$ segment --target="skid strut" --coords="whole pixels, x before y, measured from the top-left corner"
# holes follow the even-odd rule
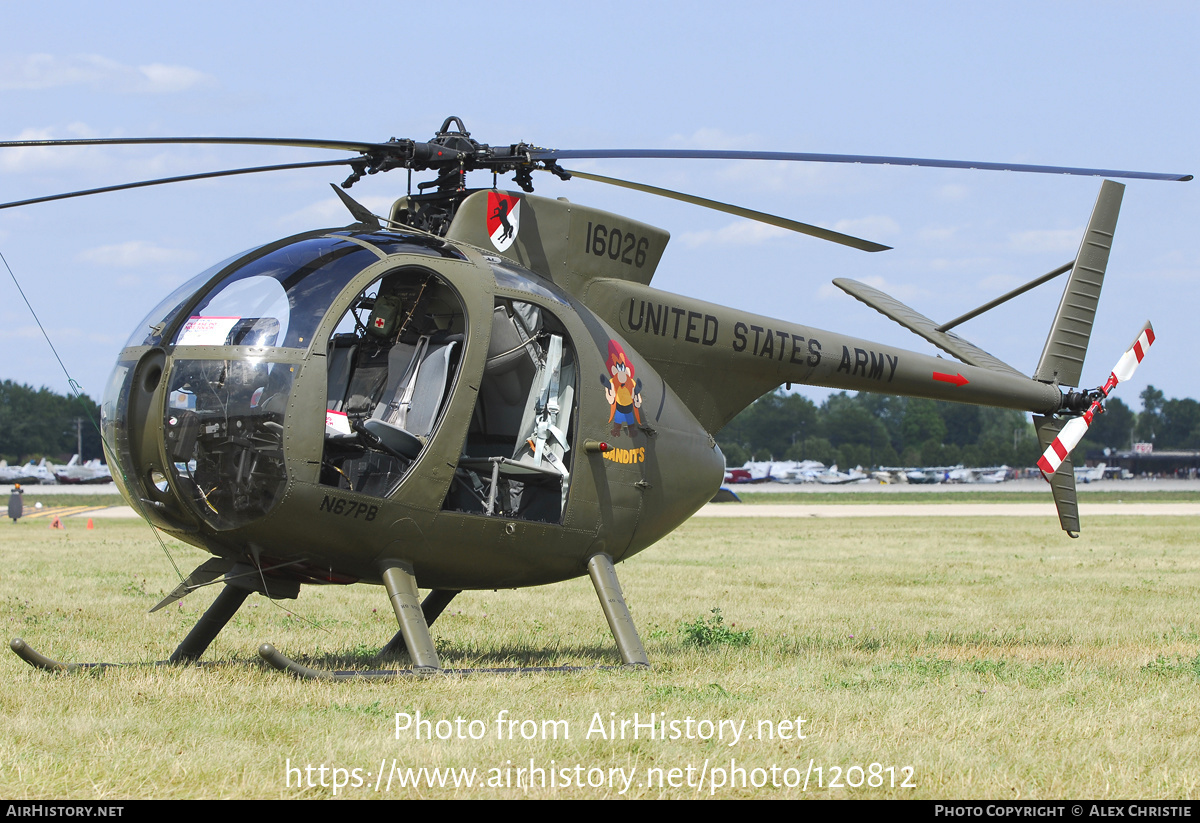
[[[169,659],[170,663],[190,663],[198,660],[219,633],[234,615],[251,593],[250,589],[227,584],[197,623],[175,650]]]
[[[432,590],[423,604],[418,604],[416,582],[411,572],[401,567],[390,567],[382,576],[400,626],[400,633],[381,651],[380,655],[415,648],[418,652],[412,654],[414,668],[405,670],[333,671],[315,669],[295,662],[267,643],[259,647],[259,654],[270,665],[282,671],[307,679],[331,680],[390,679],[437,673],[448,675],[560,673],[649,667],[649,661],[627,606],[611,558],[599,553],[588,560],[587,568],[624,663],[623,667],[546,667],[442,669],[427,628],[459,592],[454,590]]]
[[[432,590],[421,604],[421,610],[427,626],[431,626],[455,597],[460,594],[462,590]],[[407,645],[402,631],[397,631],[391,640],[379,651],[378,658],[400,655],[407,651]]]
[[[597,554],[590,558],[587,565],[588,571],[611,631],[618,645],[624,665],[631,666],[649,667],[649,661],[624,598],[611,557],[605,554]]]
[[[399,566],[393,566],[383,571],[383,581],[399,625],[400,631],[415,668],[439,671],[442,667],[431,637],[428,624],[420,604],[417,583],[412,572]]]
[[[176,649],[165,664],[177,664],[196,663],[219,633],[225,626],[252,592],[251,589],[227,584],[197,623]],[[65,663],[46,656],[35,650],[19,637],[10,642],[10,648],[23,660],[34,667],[46,671],[66,673],[132,665],[164,665],[163,661],[151,663],[120,664],[100,663]]]

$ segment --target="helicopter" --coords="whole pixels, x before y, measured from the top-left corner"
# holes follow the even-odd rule
[[[102,396],[100,425],[107,461],[120,494],[153,527],[211,554],[151,611],[209,584],[223,590],[168,660],[194,664],[251,593],[294,600],[304,585],[382,584],[399,627],[380,655],[409,654],[412,669],[335,673],[306,667],[265,643],[258,652],[273,667],[308,678],[392,677],[445,671],[429,628],[460,591],[544,585],[589,576],[625,667],[650,665],[614,568],[680,526],[719,490],[726,467],[715,434],[752,401],[787,382],[1032,411],[1061,525],[1072,538],[1080,532],[1071,452],[1113,388],[1130,377],[1154,339],[1148,322],[1101,388],[1080,388],[1083,364],[1125,186],[1105,178],[1075,260],[947,323],[937,323],[872,286],[837,278],[836,286],[958,359],[960,363],[665,292],[650,286],[670,236],[667,231],[616,214],[533,194],[533,172],[584,178],[746,217],[870,253],[889,248],[872,241],[706,198],[561,167],[567,160],[617,158],[770,160],[914,165],[1186,181],[1191,175],[874,156],[702,150],[554,150],[523,143],[494,146],[474,140],[459,117],[449,117],[431,140],[392,139],[382,143],[280,138],[107,138],[5,142],[0,147],[185,144],[290,146],[358,153],[334,160],[236,169],[136,182],[3,204],[2,208],[186,180],[324,166],[351,167],[337,193],[354,222],[269,242],[216,264],[164,297],[129,336]],[[1031,377],[952,332],[958,325],[1064,273],[1066,284],[1042,357]],[[364,176],[405,168],[410,187],[381,218],[343,192]],[[18,637],[9,645],[28,664],[54,672],[107,664],[67,664],[48,658]],[[468,188],[467,173],[491,171],[492,187]],[[500,190],[497,176],[510,173],[520,191]],[[412,192],[412,173],[434,172]]]

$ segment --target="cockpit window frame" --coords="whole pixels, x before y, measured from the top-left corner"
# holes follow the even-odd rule
[[[155,305],[127,338],[121,355],[135,357],[148,347],[161,346],[172,348],[183,345],[174,343],[181,328],[194,313],[197,306],[235,271],[251,265],[266,256],[293,245],[320,238],[356,239],[370,244],[388,256],[412,255],[467,263],[468,258],[458,249],[438,238],[402,232],[374,231],[352,231],[342,227],[314,230],[255,247],[231,256],[191,277]],[[291,352],[312,350],[309,345],[298,347],[273,347]],[[322,346],[320,334],[314,334],[314,343]],[[316,348],[319,354],[324,348]]]
[[[205,288],[190,305],[187,318],[177,320],[170,345],[223,345],[225,341],[208,344],[194,342],[183,338],[188,322],[203,314],[204,309],[214,300],[244,281],[259,277],[273,279],[278,283],[288,302],[289,316],[280,323],[287,331],[285,339],[276,341],[272,348],[308,350],[334,299],[361,271],[379,259],[375,253],[341,236],[328,235],[311,237],[227,269],[219,280]],[[293,266],[291,261],[272,257],[298,253],[299,261]]]
[[[457,278],[440,267],[435,268],[405,254],[387,257],[364,269],[346,285],[330,307],[317,330],[311,353],[327,360],[333,335],[359,297],[387,277],[396,275],[433,278],[457,304],[462,320],[463,329],[460,349],[456,356],[457,365],[451,372],[443,394],[443,398],[427,436],[410,464],[382,495],[360,492],[379,499],[391,499],[401,492],[417,467],[425,461],[444,433],[446,421],[455,399],[464,384],[464,371],[468,368],[469,358],[476,354],[470,343],[473,311],[462,288],[454,282]],[[325,465],[329,445],[326,439],[321,461]],[[326,394],[325,405],[329,408],[330,398]],[[470,266],[469,261],[462,261],[465,265]]]

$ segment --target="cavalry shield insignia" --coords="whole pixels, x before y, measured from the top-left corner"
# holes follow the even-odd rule
[[[521,202],[519,196],[493,191],[488,195],[487,230],[492,243],[498,251],[506,251],[515,240],[519,229],[520,208]]]

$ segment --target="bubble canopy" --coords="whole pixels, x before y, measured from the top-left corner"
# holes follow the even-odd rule
[[[202,272],[158,304],[134,332],[106,390],[102,406],[105,443],[130,497],[152,502],[164,519],[174,510],[186,520],[197,517],[218,530],[234,528],[266,515],[280,499],[287,481],[283,435],[295,381],[316,333],[341,295],[365,269],[395,254],[465,259],[458,252],[432,238],[399,234],[352,234],[345,232],[313,235],[256,249]],[[161,426],[152,424],[161,412]]]
[[[334,299],[359,272],[379,259],[379,254],[410,253],[441,255],[441,251],[416,238],[369,235],[362,236],[328,235],[296,242],[249,260],[223,276],[189,311],[189,318],[179,326],[172,341],[175,345],[250,345],[306,348]]]

